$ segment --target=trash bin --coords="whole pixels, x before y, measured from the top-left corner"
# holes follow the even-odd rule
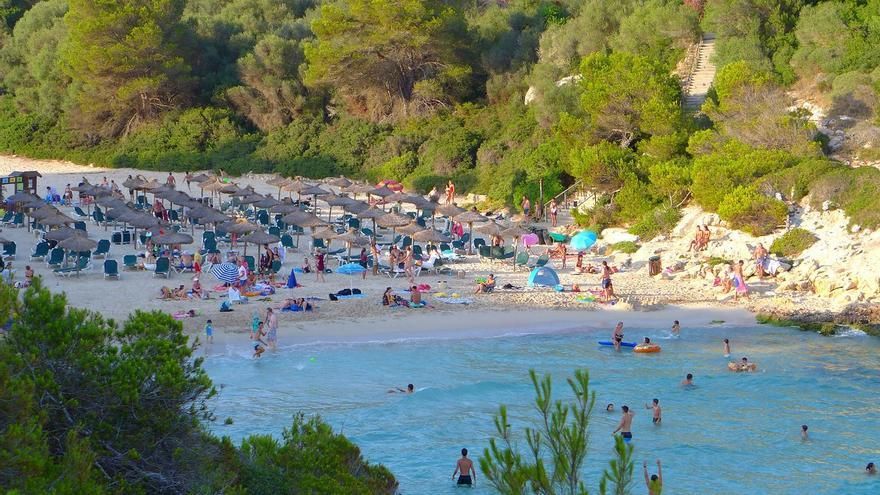
[[[649,276],[654,276],[660,274],[662,271],[662,265],[661,261],[660,256],[651,256],[648,261],[649,267]]]

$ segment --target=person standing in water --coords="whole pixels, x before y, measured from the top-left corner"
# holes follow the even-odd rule
[[[272,350],[275,350],[277,346],[277,317],[274,312],[273,308],[267,308],[266,320],[266,326],[268,327],[267,336],[267,340],[269,345]]]
[[[802,425],[801,426],[801,433],[802,441],[806,441],[809,440],[808,431],[808,425],[804,424]]]
[[[657,463],[658,473],[654,475],[649,476],[647,468],[647,461],[643,462],[644,476],[649,495],[661,495],[663,482],[662,477],[661,461],[658,458]]]
[[[655,425],[659,425],[662,420],[662,411],[657,398],[652,400],[652,404],[646,404],[645,407],[647,409],[653,409],[653,416],[652,421]]]
[[[678,320],[674,320],[674,323],[671,329],[672,335],[676,337],[680,337],[680,324]]]
[[[624,334],[623,333],[623,321],[617,323],[612,335],[612,343],[616,351],[620,351],[621,342],[622,342]]]
[[[457,485],[475,486],[476,478],[476,473],[472,461],[467,457],[468,453],[468,449],[464,448],[461,451],[461,458],[457,461],[455,470],[451,478],[455,480],[457,475],[459,475],[457,482]]]
[[[724,340],[723,338],[724,348],[724,357],[729,357],[731,353],[729,339],[725,338]]]
[[[695,386],[694,382],[693,381],[693,375],[690,373],[688,373],[685,378],[681,383],[682,386],[689,387]]]
[[[624,405],[621,409],[622,409],[622,416],[620,422],[618,426],[612,433],[613,436],[619,431],[625,442],[630,442],[632,438],[631,427],[633,416],[628,406]]]

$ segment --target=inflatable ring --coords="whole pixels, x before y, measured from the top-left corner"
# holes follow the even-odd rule
[[[661,351],[661,347],[656,344],[638,344],[633,348],[633,352],[640,353],[656,353]]]

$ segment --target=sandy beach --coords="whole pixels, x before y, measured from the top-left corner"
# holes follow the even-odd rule
[[[713,221],[700,211],[690,211],[672,236],[644,243],[637,253],[592,254],[584,260],[595,265],[605,260],[622,270],[613,277],[619,300],[614,306],[584,300],[582,293],[525,288],[528,269],[514,270],[509,262],[483,262],[475,255],[451,266],[457,274],[449,276],[422,273],[417,282],[433,286],[425,297],[430,307],[419,309],[382,307],[380,297],[387,286],[401,292],[409,286],[405,277],[369,276],[364,279],[329,273],[325,282],[317,282],[313,274],[298,274],[299,289],[282,289],[267,299],[236,306],[232,313],[219,313],[222,292],[214,292],[208,300],[165,301],[158,298],[160,287],[192,286],[192,274],[172,274],[169,279],[157,278],[150,272],[122,271],[120,280],[105,280],[101,273],[102,260],[93,260],[93,269],[78,276],[58,277],[41,261],[29,261],[29,255],[38,239],[26,228],[4,228],[1,235],[16,242],[18,254],[12,262],[20,280],[25,266],[30,265],[50,289],[66,293],[72,306],[87,308],[119,321],[136,309],[173,313],[195,310],[198,316],[181,320],[188,334],[200,336],[206,319],[213,319],[219,343],[228,339],[245,339],[254,312],[264,315],[267,307],[278,307],[285,297],[315,298],[316,312],[280,313],[279,341],[285,345],[323,341],[352,341],[422,337],[468,336],[477,328],[483,336],[508,331],[537,331],[536,324],[554,330],[582,325],[611,328],[616,320],[639,321],[665,328],[674,318],[679,306],[704,312],[706,322],[713,320],[754,322],[751,312],[782,308],[837,308],[854,301],[877,302],[876,295],[846,289],[846,299],[835,293],[825,298],[811,291],[782,291],[780,286],[794,280],[791,273],[767,281],[750,280],[751,298],[737,301],[712,285],[715,274],[704,264],[708,256],[745,257],[756,239],[715,226],[715,239],[701,259],[686,253],[692,225]],[[38,170],[43,176],[39,182],[41,194],[48,185],[62,191],[67,183],[75,185],[83,179],[99,184],[105,177],[120,184],[128,175],[139,175],[164,181],[167,173],[120,169],[106,169],[56,161],[47,161],[5,156],[0,158],[0,173],[7,174],[15,170]],[[578,284],[583,291],[599,289],[600,275],[574,273],[575,258],[569,257],[564,268],[558,259],[551,261],[565,287]],[[497,290],[491,294],[473,295],[474,279],[494,273],[500,286],[509,283],[523,289]],[[648,276],[647,258],[656,254],[662,256],[664,266],[685,265],[670,276]],[[251,185],[258,193],[277,193],[277,189],[265,184],[266,176],[250,176],[232,179],[241,186]],[[289,251],[278,277],[285,279],[291,268],[300,266],[306,253],[302,249]],[[328,294],[352,286],[362,289],[365,297],[334,302],[328,300]],[[470,304],[448,304],[437,301],[432,294],[440,289],[469,300]],[[114,228],[88,223],[89,236],[94,240],[109,239]],[[121,262],[123,255],[136,253],[131,245],[112,245],[109,257]],[[877,234],[865,233],[859,249],[880,244]],[[202,274],[202,286],[209,290],[218,282],[210,274]],[[177,174],[178,189],[197,195],[199,190],[187,190],[182,174]],[[196,229],[193,236],[199,244],[202,230]],[[836,244],[828,250],[843,249]],[[183,249],[199,247],[195,243]]]

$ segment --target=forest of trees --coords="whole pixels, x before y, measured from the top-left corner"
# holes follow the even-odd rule
[[[89,0],[0,0],[0,152],[113,166],[163,170],[222,169],[228,173],[269,172],[318,178],[338,174],[370,179],[396,179],[421,193],[451,177],[462,191],[486,194],[489,206],[514,205],[523,193],[536,199],[539,182],[548,198],[576,180],[604,194],[598,206],[577,219],[586,226],[624,225],[644,237],[664,231],[678,219],[678,208],[692,200],[742,229],[763,234],[776,225],[786,210],[773,196],[796,199],[813,190],[816,201],[832,200],[864,226],[880,223],[873,202],[880,183],[875,171],[846,169],[824,158],[826,139],[793,105],[790,89],[808,89],[831,102],[832,111],[876,124],[880,81],[880,0],[423,0],[128,0],[120,3]],[[698,118],[682,110],[679,76],[687,67],[685,56],[704,31],[716,34],[717,83]],[[880,146],[862,151],[868,159],[880,158]]]

